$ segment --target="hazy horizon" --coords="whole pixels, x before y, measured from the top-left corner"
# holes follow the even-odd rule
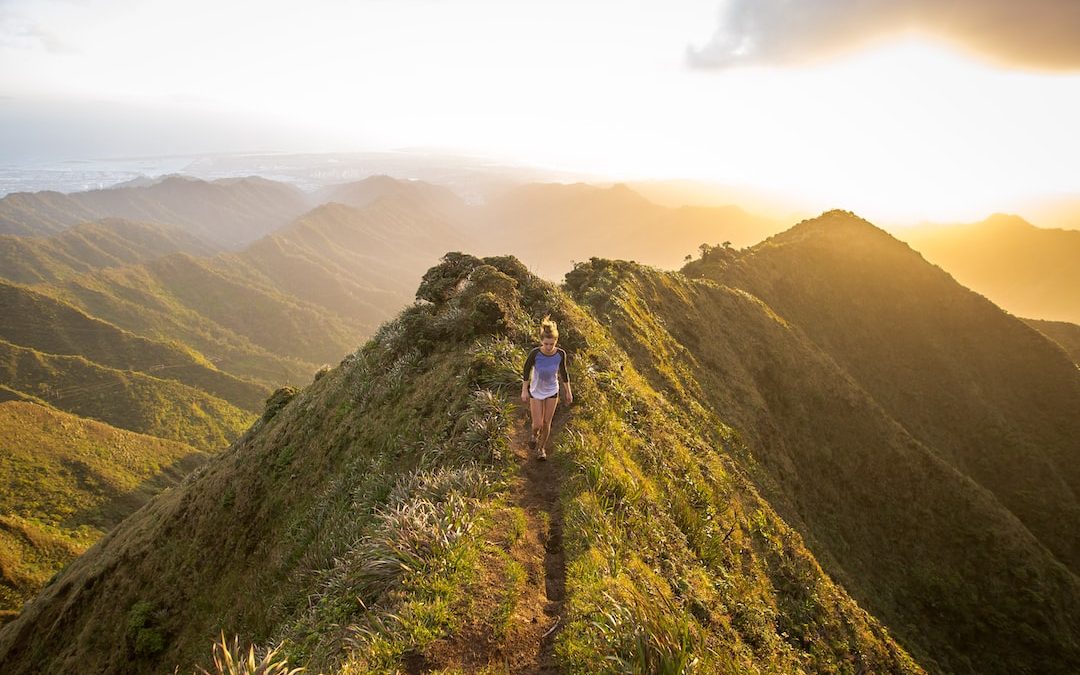
[[[411,147],[547,172],[613,181],[666,180],[695,181],[764,196],[780,212],[850,209],[874,220],[897,224],[974,221],[996,212],[1019,213],[1048,227],[1073,227],[1077,222],[1045,222],[1064,210],[1040,206],[1050,201],[1076,203],[1080,182],[1080,138],[1072,129],[1080,114],[1080,52],[1071,38],[1080,15],[1068,2],[959,2],[942,11],[935,3],[825,2],[793,10],[778,1],[694,0],[675,7],[659,3],[549,3],[537,8],[490,2],[320,2],[303,11],[285,2],[176,5],[118,0],[93,4],[9,0],[0,7],[0,163],[8,172],[86,159],[234,154],[391,152]]]
[[[384,175],[403,180],[418,180],[449,187],[468,202],[479,203],[510,185],[533,183],[584,183],[601,188],[624,183],[654,203],[672,207],[686,206],[705,207],[735,206],[755,216],[768,217],[784,227],[833,209],[852,210],[847,204],[805,201],[765,188],[723,184],[683,177],[635,179],[500,162],[497,157],[457,156],[418,147],[367,152],[339,153],[290,152],[181,154],[159,156],[70,159],[0,167],[0,199],[11,193],[53,191],[67,194],[118,187],[146,178],[155,182],[171,175],[207,180],[253,176],[291,184],[310,194],[326,188]],[[892,219],[870,211],[856,212],[881,227],[898,232],[930,225],[975,224],[998,214],[1017,215],[1038,228],[1080,230],[1080,193],[1029,199],[1010,208],[982,213],[970,218]]]

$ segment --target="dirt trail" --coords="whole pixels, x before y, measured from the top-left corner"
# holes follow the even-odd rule
[[[517,671],[524,673],[557,673],[553,652],[555,638],[562,624],[562,608],[565,591],[565,563],[562,544],[562,518],[558,498],[561,482],[560,463],[554,458],[547,461],[536,461],[527,445],[531,430],[527,418],[514,444],[514,452],[523,463],[522,476],[512,490],[516,504],[524,510],[527,525],[525,546],[519,547],[519,551],[527,560],[519,560],[527,569],[529,584],[522,599],[522,606],[541,607],[541,615],[536,617],[539,629],[543,629],[537,647],[535,659],[530,667]],[[556,415],[548,445],[549,458],[565,424],[565,406]],[[542,559],[542,570],[529,569],[538,567]],[[531,583],[535,579],[543,580],[540,584]],[[514,558],[520,557],[512,551]]]
[[[499,638],[479,626],[464,626],[457,636],[433,646],[427,657],[405,663],[409,673],[424,673],[436,668],[455,667],[470,673],[492,668],[498,671],[533,675],[558,673],[553,654],[555,639],[563,624],[562,610],[565,582],[565,565],[562,544],[562,515],[559,508],[558,497],[562,480],[562,464],[553,450],[560,437],[567,418],[566,405],[559,405],[547,446],[549,459],[540,462],[528,447],[531,430],[527,410],[520,410],[512,450],[522,470],[511,485],[510,502],[524,512],[526,528],[521,537],[508,551],[509,556],[525,570],[525,581],[505,635]],[[482,604],[490,604],[493,598],[476,598]]]

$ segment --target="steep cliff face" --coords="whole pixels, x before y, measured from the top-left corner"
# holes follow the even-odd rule
[[[245,436],[182,484],[154,499],[58,576],[0,635],[0,668],[5,672],[159,672],[209,663],[210,643],[223,632],[317,673],[508,669],[514,672],[1074,672],[1080,660],[1080,585],[1068,562],[1069,544],[1045,545],[1056,530],[1034,528],[1005,486],[989,486],[961,450],[977,420],[959,419],[953,439],[946,421],[909,396],[936,386],[933,369],[888,370],[891,385],[869,381],[865,339],[879,350],[925,307],[916,297],[871,311],[890,294],[844,268],[844,255],[821,260],[812,251],[853,242],[862,259],[900,257],[907,281],[941,274],[917,257],[897,250],[862,225],[843,220],[844,238],[828,228],[796,227],[790,240],[814,245],[784,264],[767,248],[713,251],[681,273],[666,273],[632,263],[594,259],[576,266],[559,288],[530,274],[516,258],[448,254],[422,278],[416,303],[380,329],[374,338],[303,390],[280,390]],[[1075,445],[1040,446],[1068,436],[1075,366],[1027,326],[1004,325],[1003,334],[1020,336],[1039,364],[1027,386],[1051,380],[1064,398],[1027,390],[1014,394],[1050,397],[1034,421],[1028,408],[1009,410],[994,383],[1011,376],[1011,361],[974,348],[982,332],[1009,318],[990,306],[928,338],[943,355],[973,354],[952,364],[957,415],[999,413],[1030,449],[1037,471],[1017,479],[1055,491],[1072,479],[1059,462],[1077,458]],[[530,459],[519,391],[519,370],[544,314],[557,319],[570,359],[575,401],[559,403],[551,462]],[[1066,501],[1056,513],[1064,533],[1080,526]],[[863,310],[845,314],[848,300]]]

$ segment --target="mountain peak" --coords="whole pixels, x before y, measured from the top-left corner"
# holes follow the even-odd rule
[[[994,213],[978,225],[990,228],[1003,230],[1010,229],[1032,229],[1036,227],[1020,216],[1015,214],[998,213]]]
[[[835,209],[823,213],[817,217],[801,221],[793,227],[766,240],[757,246],[792,244],[798,242],[826,242],[830,245],[876,242],[883,243],[887,241],[899,245],[903,245],[886,231],[850,211]]]

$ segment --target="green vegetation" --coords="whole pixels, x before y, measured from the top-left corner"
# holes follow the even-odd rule
[[[158,627],[159,615],[154,609],[153,604],[145,601],[140,601],[135,603],[129,611],[127,617],[127,636],[131,653],[136,657],[150,657],[162,651],[165,646],[165,638]]]
[[[577,367],[591,369],[593,376],[577,383],[582,406],[557,452],[573,460],[578,470],[568,485],[565,535],[567,554],[568,625],[560,634],[559,651],[571,672],[820,672],[864,669],[871,672],[918,672],[918,666],[892,642],[887,633],[824,575],[800,540],[761,499],[734,458],[748,454],[733,430],[690,399],[675,404],[669,397],[690,395],[671,386],[680,376],[674,370],[658,377],[668,395],[640,375],[633,360],[634,349],[647,349],[663,363],[674,344],[651,331],[641,315],[631,321],[626,341],[619,339],[624,326],[609,314],[614,334],[609,338],[587,324],[573,327],[590,347],[575,349]],[[578,267],[566,280],[570,290],[625,309],[639,305],[645,298],[619,282],[621,272],[638,266],[612,266],[598,260]],[[617,344],[632,346],[624,356]]]
[[[0,402],[0,480],[6,488],[0,493],[0,610],[14,614],[47,580],[119,522],[164,488],[177,484],[185,474],[201,464],[207,457],[190,446],[128,432],[27,402]]]
[[[583,405],[569,420],[553,460],[562,475],[567,598],[555,648],[556,660],[571,671],[612,672],[628,667],[711,670],[733,663],[750,670],[919,671],[883,629],[822,573],[795,534],[767,507],[723,447],[731,432],[703,411],[682,414],[640,376],[610,334],[556,288],[533,277],[514,258],[476,258],[453,254],[426,275],[418,294],[423,300],[383,327],[370,343],[259,422],[250,434],[185,484],[136,514],[89,556],[79,559],[0,640],[0,654],[17,640],[32,655],[38,640],[62,640],[64,627],[92,620],[106,643],[112,641],[117,598],[152,602],[163,611],[159,627],[168,642],[156,664],[193,664],[207,659],[206,638],[223,630],[247,643],[273,645],[282,659],[315,672],[394,672],[415,663],[450,671],[498,667],[498,662],[476,661],[468,645],[483,644],[486,654],[517,654],[538,644],[519,642],[520,607],[535,580],[516,560],[525,541],[522,511],[511,499],[520,464],[512,460],[518,371],[538,318],[549,311],[561,322]],[[88,587],[85,581],[101,563],[128,550],[132,562]],[[78,607],[58,605],[51,597],[74,585],[89,595]],[[90,649],[85,656],[105,668],[109,654]],[[32,639],[29,625],[57,627]],[[168,534],[181,523],[187,535]],[[787,606],[802,608],[788,619]]]
[[[1075,460],[1076,440],[1080,435],[1080,380],[1064,355],[1039,334],[924,261],[919,254],[871,224],[845,212],[830,212],[751,248],[730,264],[718,264],[711,258],[687,266],[687,272],[751,292],[804,332],[816,346],[831,357],[895,419],[936,455],[989,490],[1073,573],[1080,571],[1080,467]]]
[[[105,322],[91,317],[69,305],[25,287],[0,282],[0,313],[6,316],[17,316],[20,320],[0,323],[0,338],[10,343],[54,355],[81,356],[99,365],[114,369],[139,371],[161,379],[174,380],[202,390],[247,410],[259,410],[269,391],[266,387],[223,373],[199,354],[178,344],[149,340],[119,329]]]
[[[132,371],[123,371],[102,367],[76,356],[55,356],[16,346],[0,340],[0,380],[12,389],[29,394],[55,407],[80,416],[102,421],[117,427],[185,443],[204,450],[216,450],[224,447],[250,425],[254,416],[210,395],[170,380],[162,380]]]
[[[249,646],[246,655],[240,647],[239,640],[234,638],[233,642],[229,644],[223,633],[213,647],[213,670],[199,668],[200,675],[294,675],[306,669],[302,668],[290,669],[284,660],[275,660],[277,653],[275,649],[268,650],[261,659],[257,658],[254,646]]]
[[[29,284],[58,281],[103,267],[111,267],[141,263],[176,252],[183,252],[195,255],[211,255],[216,251],[213,246],[173,227],[133,222],[113,218],[94,222],[81,222],[50,237],[35,237],[0,235],[0,277],[18,283]]]

